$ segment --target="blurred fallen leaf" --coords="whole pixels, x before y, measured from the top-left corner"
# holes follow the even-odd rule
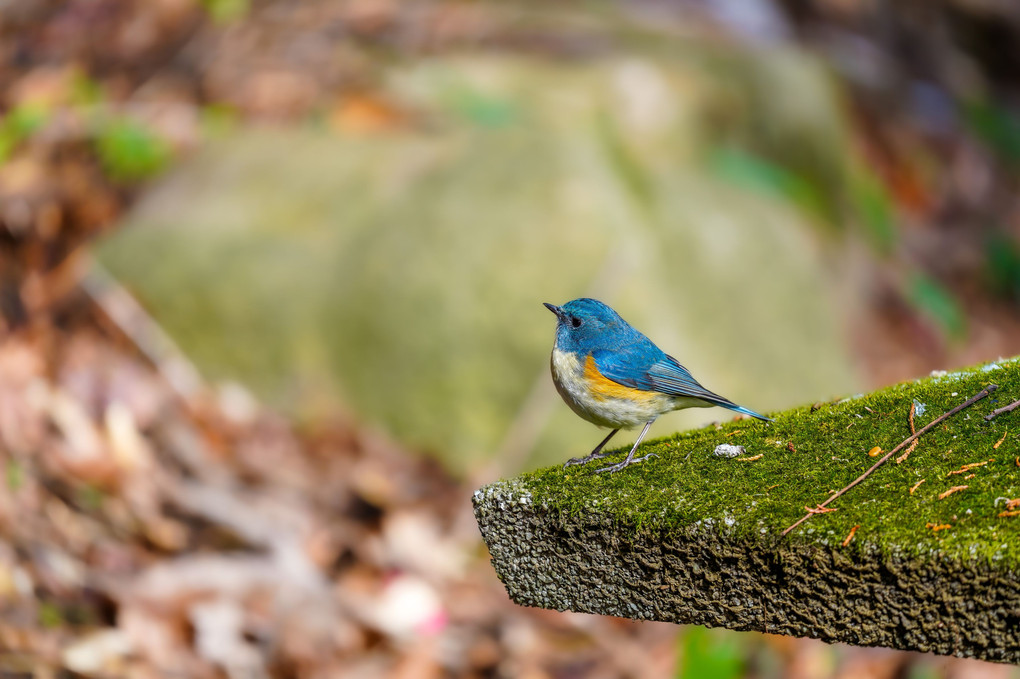
[[[82,637],[63,649],[62,654],[62,661],[67,668],[75,672],[88,675],[104,675],[117,674],[123,671],[123,660],[134,651],[130,637],[120,629],[106,629]]]
[[[408,121],[406,114],[391,103],[376,95],[367,93],[347,95],[334,106],[330,119],[330,124],[337,131],[346,133],[359,134],[379,133],[406,126]]]

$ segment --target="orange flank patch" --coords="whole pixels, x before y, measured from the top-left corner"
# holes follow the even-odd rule
[[[599,370],[593,357],[588,355],[585,362],[584,376],[592,396],[600,400],[619,399],[641,403],[650,403],[660,396],[654,392],[636,389],[622,385],[604,376]]]

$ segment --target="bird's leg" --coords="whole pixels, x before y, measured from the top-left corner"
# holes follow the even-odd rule
[[[639,458],[633,458],[638,447],[645,436],[651,425],[654,421],[654,419],[646,423],[639,435],[628,455],[622,462],[603,468],[596,470],[596,473],[605,472],[617,472],[632,464],[643,461],[651,457],[657,457],[657,455],[650,453]]]
[[[608,442],[620,429],[618,428],[611,431],[595,448],[589,455],[579,458],[570,458],[564,465],[564,469],[569,466],[574,465],[583,465],[595,459],[599,459],[609,454],[600,452]]]

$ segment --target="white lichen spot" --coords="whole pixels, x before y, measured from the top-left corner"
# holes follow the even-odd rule
[[[733,458],[745,453],[746,451],[745,447],[731,444],[720,444],[714,449],[713,454],[718,457]]]
[[[913,402],[915,409],[915,415],[920,416],[924,415],[927,405],[921,402],[914,398]]]

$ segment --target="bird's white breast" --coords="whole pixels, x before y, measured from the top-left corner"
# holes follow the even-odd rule
[[[579,416],[597,425],[614,428],[625,428],[643,424],[675,408],[674,399],[668,395],[634,389],[614,384],[611,389],[605,389],[607,379],[590,366],[586,366],[584,358],[577,354],[554,348],[551,358],[551,369],[554,383],[561,397]]]

